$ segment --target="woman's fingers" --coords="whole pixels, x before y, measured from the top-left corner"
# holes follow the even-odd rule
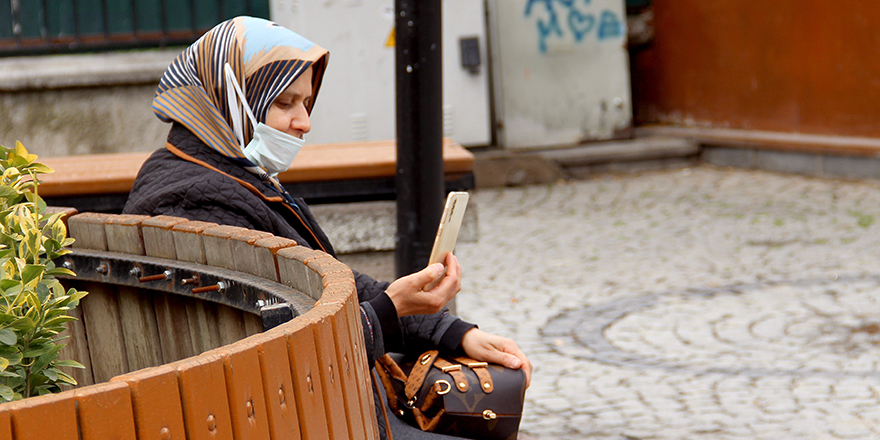
[[[512,340],[488,333],[476,328],[466,331],[461,343],[462,348],[468,356],[477,360],[502,365],[508,368],[514,369],[518,369],[522,368],[526,376],[527,386],[530,384],[532,368],[532,365],[526,356]]]

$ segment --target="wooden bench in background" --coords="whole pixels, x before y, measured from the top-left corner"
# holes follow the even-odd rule
[[[391,200],[395,199],[396,145],[395,141],[369,141],[371,142],[305,145],[289,170],[279,175],[280,182],[296,197],[303,197],[310,203]],[[49,205],[74,207],[80,211],[117,213],[121,211],[141,165],[152,153],[118,153],[114,154],[84,155],[40,158],[41,161],[56,171],[41,177],[40,193]],[[443,151],[446,191],[474,189],[473,154],[450,139],[444,139]]]
[[[163,216],[156,217],[85,213],[68,218],[69,234],[77,239],[74,252],[57,260],[78,273],[78,278],[63,281],[91,289],[76,311],[80,320],[68,324],[69,341],[60,358],[74,358],[87,366],[74,374],[83,386],[57,394],[35,397],[0,405],[0,439],[20,440],[191,439],[379,439],[353,274],[348,268],[325,253],[295,245],[294,241],[251,230]],[[299,316],[261,333],[260,317],[279,306],[266,304],[284,300]],[[209,289],[225,281],[224,290]]]

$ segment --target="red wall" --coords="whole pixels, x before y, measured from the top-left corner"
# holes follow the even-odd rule
[[[844,2],[821,0],[654,0],[655,37],[651,45],[634,51],[632,62],[636,124],[663,122],[675,124],[815,134],[880,137],[880,1],[860,0]]]

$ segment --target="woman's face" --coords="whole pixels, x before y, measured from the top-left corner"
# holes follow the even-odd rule
[[[285,90],[277,97],[268,110],[265,123],[268,126],[296,137],[301,138],[310,131],[310,123],[307,108],[312,100],[312,68],[310,67],[304,72]]]

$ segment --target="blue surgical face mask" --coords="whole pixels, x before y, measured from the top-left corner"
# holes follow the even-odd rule
[[[230,66],[227,63],[224,67],[227,86],[227,99],[233,121],[233,128],[243,153],[251,161],[263,168],[272,176],[287,170],[304,144],[304,140],[268,126],[261,122],[258,124],[250,108]],[[254,134],[252,140],[245,147],[243,142],[244,138],[239,103],[236,93],[254,127]]]

